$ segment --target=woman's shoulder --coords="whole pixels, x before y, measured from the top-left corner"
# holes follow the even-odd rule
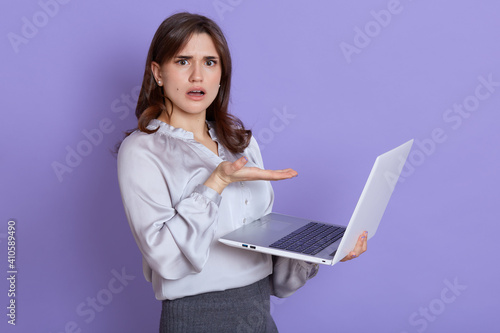
[[[118,151],[118,160],[122,160],[124,159],[128,160],[140,158],[144,158],[161,149],[162,148],[158,146],[161,144],[157,139],[157,133],[151,133],[151,134],[137,130],[126,137],[122,142]]]
[[[252,135],[250,139],[250,141],[246,149],[252,152],[258,152],[260,155],[260,148],[258,143],[255,137]]]
[[[148,133],[142,132],[138,130],[135,130],[135,131],[128,135],[122,142],[119,149],[119,153],[128,151],[133,150],[138,148],[150,139],[150,137]]]
[[[176,135],[181,136],[176,133],[176,129],[154,118],[147,127],[148,131],[153,131],[149,133],[141,131],[138,128],[124,139],[121,145],[120,150],[121,150],[122,145],[124,150],[133,150],[139,148],[154,149],[154,147],[159,145],[163,145],[167,142],[176,138]]]
[[[252,136],[249,144],[245,150],[243,154],[258,166],[258,167],[263,168],[263,161],[260,149],[257,140]]]
[[[126,159],[128,160],[140,158],[149,160],[159,158],[171,158],[180,151],[187,140],[178,133],[160,126],[148,126],[148,130],[154,131],[151,133],[143,132],[139,130],[136,130],[126,137],[122,142],[118,151],[118,159]]]

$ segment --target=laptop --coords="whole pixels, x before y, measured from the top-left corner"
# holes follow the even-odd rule
[[[349,222],[347,226],[331,224],[312,220],[275,213],[271,213],[259,219],[241,227],[227,234],[219,239],[220,242],[243,250],[254,251],[326,265],[333,265],[340,261],[354,248],[358,238],[364,231],[368,231],[368,239],[374,236],[413,144],[413,139],[377,157]]]

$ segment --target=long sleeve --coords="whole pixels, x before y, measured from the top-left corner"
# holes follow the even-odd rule
[[[271,283],[272,295],[280,298],[284,298],[288,297],[294,293],[300,288],[305,285],[305,283],[316,275],[319,269],[319,264],[310,263],[303,261],[289,258],[273,256],[273,273]]]
[[[170,188],[154,156],[143,149],[135,149],[125,144],[120,150],[118,161],[118,171],[119,183],[126,214],[134,237],[143,255],[149,266],[165,279],[178,279],[187,275],[200,272],[205,264],[209,255],[210,247],[216,233],[218,208],[221,198],[217,192],[203,185],[198,185],[185,197],[173,203],[171,192],[179,192],[178,188]]]

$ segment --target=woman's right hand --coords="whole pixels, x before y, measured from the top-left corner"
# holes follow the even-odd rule
[[[244,167],[248,161],[246,157],[242,157],[234,162],[222,161],[217,167],[204,184],[206,186],[216,190],[220,195],[225,187],[234,182],[259,180],[274,181],[292,178],[297,176],[297,172],[293,169],[271,170],[262,169],[255,167]]]

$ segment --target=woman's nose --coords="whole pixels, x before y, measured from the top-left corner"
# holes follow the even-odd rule
[[[190,76],[190,80],[191,82],[202,81],[203,79],[201,68],[201,65],[199,64],[194,64],[192,68],[192,71]]]

